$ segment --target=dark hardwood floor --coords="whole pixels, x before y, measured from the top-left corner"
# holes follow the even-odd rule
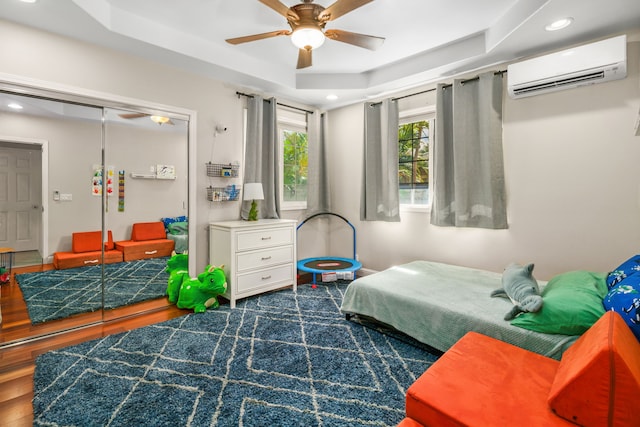
[[[156,300],[106,312],[95,312],[37,325],[31,325],[24,300],[14,277],[15,273],[38,271],[52,269],[51,265],[39,265],[31,267],[14,268],[10,282],[2,285],[0,303],[2,314],[2,322],[0,330],[0,426],[31,426],[33,422],[33,410],[31,401],[33,397],[33,375],[37,356],[50,350],[64,347],[100,337],[133,329],[167,320],[187,314],[189,310],[181,310],[170,304],[164,299]]]

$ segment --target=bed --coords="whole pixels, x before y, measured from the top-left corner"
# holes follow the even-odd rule
[[[490,297],[491,291],[501,288],[501,274],[477,269],[426,261],[414,261],[407,264],[393,267],[377,273],[359,278],[350,283],[345,292],[341,309],[348,319],[355,315],[374,319],[442,352],[446,351],[468,331],[475,331],[558,360],[564,351],[577,340],[578,335],[568,335],[541,333],[511,325],[503,316],[513,307],[508,299]],[[542,290],[546,282],[539,282]]]

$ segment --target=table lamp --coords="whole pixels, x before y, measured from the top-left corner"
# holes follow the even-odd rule
[[[245,183],[244,186],[243,200],[247,201],[251,200],[251,207],[248,216],[248,221],[257,221],[257,204],[256,200],[263,200],[264,198],[262,184],[260,183]]]

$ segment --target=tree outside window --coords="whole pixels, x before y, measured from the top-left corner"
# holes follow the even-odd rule
[[[307,179],[308,159],[307,134],[303,132],[287,130],[282,130],[283,144],[283,202],[306,202],[307,198]]]
[[[429,149],[430,121],[424,120],[400,125],[398,134],[399,154],[399,195],[401,204],[420,205],[429,205]]]

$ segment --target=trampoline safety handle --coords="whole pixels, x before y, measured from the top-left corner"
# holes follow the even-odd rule
[[[356,231],[354,226],[343,216],[336,213],[330,212],[320,212],[310,216],[305,219],[298,225],[296,229],[296,233],[306,222],[316,217],[321,216],[328,215],[337,217],[341,219],[352,229],[353,241],[353,259],[355,260],[357,259],[356,240]]]

